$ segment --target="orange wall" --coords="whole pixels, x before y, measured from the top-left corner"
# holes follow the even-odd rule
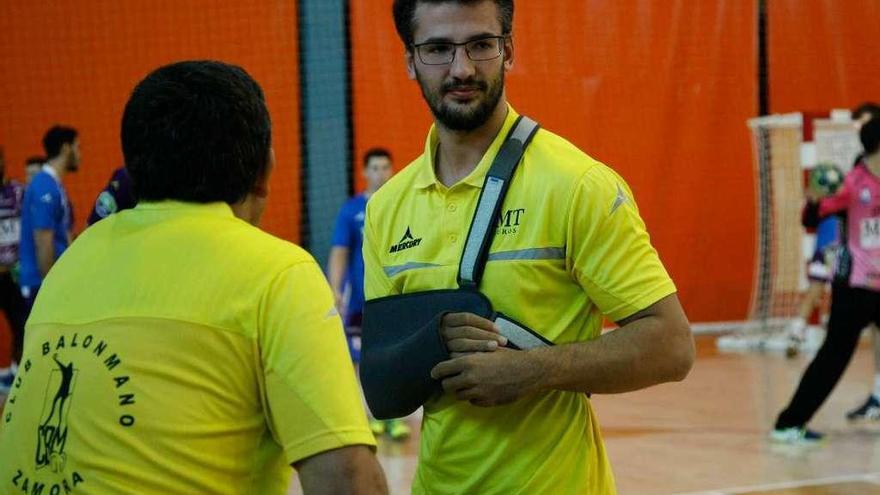
[[[817,0],[773,0],[768,2],[769,59],[770,67],[770,105],[773,112],[819,111],[834,108],[851,108],[866,100],[880,101],[880,3],[875,0],[853,0],[839,1]]]
[[[631,184],[655,244],[677,284],[690,318],[696,322],[745,318],[752,285],[755,244],[754,191],[750,141],[744,121],[755,114],[757,102],[755,13],[753,2],[704,2],[636,0],[560,0],[551,2],[518,2],[515,23],[516,66],[508,78],[509,99],[519,112],[528,114],[620,172]],[[394,31],[390,13],[391,0],[351,3],[354,124],[356,157],[372,145],[389,145],[401,167],[422,151],[430,117],[416,84],[406,79],[401,45]]]
[[[274,126],[274,145],[278,162],[264,228],[291,241],[299,237],[299,93],[296,1],[267,0],[243,2],[228,0],[207,2],[202,0],[117,2],[102,0],[63,0],[51,2],[1,2],[0,13],[0,144],[6,148],[7,165],[13,177],[22,177],[25,157],[42,153],[41,138],[46,129],[56,122],[71,125],[79,129],[83,161],[81,170],[65,181],[75,208],[78,229],[82,227],[98,192],[106,183],[112,170],[122,164],[119,136],[121,113],[132,87],[151,70],[165,63],[187,59],[211,58],[241,65],[259,82],[265,91]]]

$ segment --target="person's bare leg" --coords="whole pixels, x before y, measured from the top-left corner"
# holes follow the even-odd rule
[[[798,309],[797,317],[789,326],[787,330],[788,338],[788,345],[786,351],[787,357],[793,357],[799,354],[800,348],[806,337],[806,332],[807,322],[814,309],[822,300],[825,290],[826,283],[811,279],[810,284]]]

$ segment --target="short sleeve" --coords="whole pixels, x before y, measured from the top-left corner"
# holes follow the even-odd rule
[[[278,275],[271,285],[261,307],[258,341],[262,366],[266,419],[275,438],[283,448],[288,462],[292,463],[318,453],[350,445],[375,445],[375,440],[366,423],[366,414],[345,339],[341,320],[335,309],[332,294],[317,264],[311,261],[296,264]]]
[[[60,194],[46,187],[42,187],[42,183],[35,183],[29,203],[27,206],[31,220],[32,229],[54,229],[58,212],[63,208],[61,202]]]
[[[384,270],[379,254],[380,253],[377,242],[378,237],[378,233],[375,228],[372,218],[373,210],[369,202],[367,206],[364,224],[364,239],[362,248],[362,252],[364,260],[364,295],[366,300],[376,299],[377,298],[396,294],[393,285]]]
[[[622,179],[605,166],[597,165],[587,172],[575,186],[569,209],[566,260],[573,276],[603,314],[614,321],[619,321],[644,309],[676,291],[675,287],[653,247],[630,190]]]
[[[350,247],[352,243],[351,220],[351,216],[349,213],[349,205],[347,202],[341,209],[337,216],[333,233],[331,245],[335,247]]]

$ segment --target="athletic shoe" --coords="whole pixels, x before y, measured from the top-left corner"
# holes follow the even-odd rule
[[[850,421],[871,420],[880,420],[880,400],[872,394],[868,398],[864,404],[857,408],[848,412],[845,417]]]
[[[392,439],[396,441],[400,441],[404,440],[410,436],[411,432],[410,428],[403,419],[393,419],[387,421],[386,424],[387,429]]]
[[[785,355],[790,358],[795,357],[799,354],[801,349],[805,342],[806,338],[806,322],[801,319],[795,319],[786,326],[786,333],[787,339],[785,351]]]
[[[771,431],[770,438],[771,442],[793,445],[814,445],[819,443],[824,440],[825,435],[803,427],[790,427],[788,428],[778,428]]]
[[[376,436],[380,436],[385,433],[386,429],[386,425],[384,421],[371,418],[369,420],[369,427],[372,433]]]

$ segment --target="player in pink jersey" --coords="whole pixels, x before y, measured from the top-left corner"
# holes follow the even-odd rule
[[[826,339],[804,374],[794,396],[786,409],[780,413],[770,439],[777,441],[795,443],[821,440],[822,435],[807,429],[806,425],[833,390],[852,358],[862,329],[871,323],[880,324],[880,119],[873,119],[861,128],[860,135],[865,154],[860,164],[847,175],[842,186],[834,195],[807,204],[806,216],[817,222],[821,218],[836,214],[846,214],[845,228],[841,238],[847,242],[837,262],[833,284],[830,315]]]

